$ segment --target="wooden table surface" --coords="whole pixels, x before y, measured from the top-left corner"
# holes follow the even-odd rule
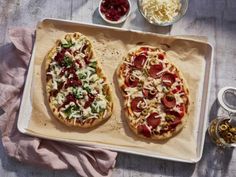
[[[207,36],[210,42],[214,46],[215,52],[210,98],[209,120],[218,115],[225,114],[216,101],[216,97],[219,89],[225,86],[232,86],[236,87],[236,0],[190,0],[189,8],[184,18],[177,23],[170,27],[159,27],[148,24],[142,17],[137,9],[136,0],[132,0],[132,12],[130,17],[124,24],[118,27],[152,32],[170,35],[194,35]],[[179,176],[183,177],[187,176],[224,177],[236,177],[236,151],[233,149],[220,150],[212,143],[206,134],[203,156],[201,160],[195,164],[180,163],[146,157],[120,153],[117,158],[117,162],[113,172],[113,176],[173,176]],[[17,26],[26,26],[34,28],[37,22],[43,18],[49,17],[73,20],[90,23],[107,25],[99,16],[97,8],[100,0],[0,0],[0,46],[6,45],[9,41],[7,32],[10,27]],[[1,143],[0,146],[0,177],[37,177],[42,176],[53,177],[78,176],[74,171],[59,171],[47,170],[33,166],[20,163],[8,157],[5,153]]]

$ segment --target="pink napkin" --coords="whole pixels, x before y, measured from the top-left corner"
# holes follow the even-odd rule
[[[34,37],[34,30],[23,28],[14,28],[9,31],[10,40],[12,41],[13,45],[9,44],[1,47],[0,50],[0,128],[2,135],[2,142],[7,154],[12,157],[17,159],[20,161],[49,167],[53,169],[66,169],[73,167],[80,176],[110,176],[116,160],[117,153],[102,149],[97,148],[64,143],[28,136],[20,133],[17,128],[16,125],[19,107],[25,79],[33,45]],[[5,113],[1,115],[4,111]]]

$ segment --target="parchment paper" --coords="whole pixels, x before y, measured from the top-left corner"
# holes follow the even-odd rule
[[[27,130],[35,134],[46,137],[57,138],[62,138],[79,142],[91,144],[105,145],[110,148],[114,147],[125,150],[152,155],[156,155],[164,157],[190,160],[196,158],[197,154],[197,135],[200,112],[200,108],[202,96],[203,82],[206,62],[205,59],[206,45],[191,40],[181,39],[159,35],[147,34],[128,31],[121,31],[114,29],[106,29],[83,25],[75,24],[70,25],[58,22],[53,22],[49,20],[45,20],[39,24],[36,33],[36,45],[34,70],[31,96],[33,109],[31,118]],[[181,132],[172,138],[166,141],[150,141],[138,138],[132,133],[127,124],[124,116],[123,107],[123,99],[120,92],[116,78],[115,71],[123,56],[127,54],[128,50],[137,45],[142,45],[145,44],[159,46],[167,51],[168,59],[172,61],[182,72],[186,80],[189,87],[190,97],[190,111],[186,125]],[[105,73],[111,85],[113,91],[114,107],[114,111],[112,117],[106,122],[97,128],[90,130],[79,130],[75,128],[70,128],[60,123],[52,115],[47,103],[45,92],[45,86],[43,82],[45,76],[44,65],[43,67],[44,58],[47,53],[52,47],[57,39],[62,38],[68,32],[80,32],[87,36],[92,42],[97,56],[101,61]]]

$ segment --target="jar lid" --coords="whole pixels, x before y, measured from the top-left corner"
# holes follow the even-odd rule
[[[236,88],[232,87],[225,87],[221,89],[220,90],[218,93],[218,100],[220,104],[224,109],[230,113],[236,113]]]

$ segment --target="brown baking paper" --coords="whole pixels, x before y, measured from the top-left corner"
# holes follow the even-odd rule
[[[56,139],[62,139],[82,143],[96,145],[101,145],[107,148],[113,148],[131,152],[145,154],[149,156],[159,156],[169,158],[176,158],[186,160],[196,159],[197,155],[197,135],[202,95],[203,83],[206,62],[204,57],[206,52],[204,44],[189,40],[152,34],[118,30],[84,25],[59,22],[49,20],[45,20],[39,24],[36,32],[35,51],[35,59],[33,79],[31,95],[32,95],[32,116],[29,123],[27,131],[39,136]],[[182,72],[186,80],[189,87],[190,97],[191,101],[187,123],[180,133],[168,140],[164,141],[151,141],[139,138],[132,133],[127,124],[124,116],[123,105],[123,99],[118,86],[115,71],[122,58],[127,54],[128,50],[138,45],[144,44],[158,46],[167,51],[168,59],[172,61]],[[100,59],[105,73],[111,85],[113,91],[114,107],[113,114],[110,119],[98,127],[90,130],[81,130],[74,128],[70,128],[62,124],[55,119],[49,109],[45,93],[45,83],[43,82],[45,75],[44,58],[47,53],[53,46],[56,40],[61,38],[68,32],[81,32],[89,38],[93,44],[96,56]]]

